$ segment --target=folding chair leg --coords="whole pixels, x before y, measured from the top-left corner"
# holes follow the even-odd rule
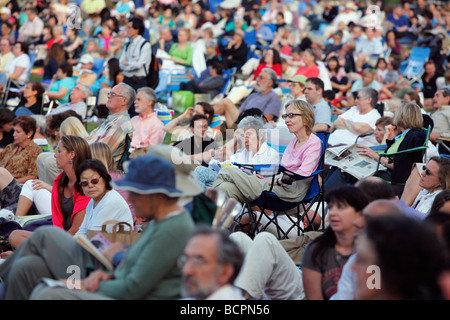
[[[253,213],[249,204],[245,203],[242,207],[241,214],[237,215],[230,229],[231,232],[240,231],[246,233],[249,237],[253,239],[256,234],[257,224],[256,216]],[[244,217],[244,221],[242,221],[243,219]]]

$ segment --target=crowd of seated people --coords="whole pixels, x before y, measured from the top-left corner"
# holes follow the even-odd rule
[[[365,3],[317,1],[294,2],[222,1],[216,7],[212,2],[119,0],[111,9],[102,1],[81,0],[79,12],[69,24],[67,0],[29,2],[21,9],[11,0],[0,9],[0,97],[0,299],[283,299],[287,300],[370,299],[450,299],[449,197],[450,175],[450,80],[450,4],[431,0],[380,8],[380,15],[373,16]],[[76,244],[77,237],[103,231],[102,226],[112,220],[128,225],[140,238],[130,246],[114,242],[103,254],[113,268],[107,272],[99,261]],[[336,165],[329,165],[331,148],[355,146],[361,174],[370,166],[377,169],[362,178]],[[303,209],[294,220],[290,210],[261,210],[260,196],[268,195],[283,205]],[[67,290],[67,265],[82,265],[80,290]],[[410,75],[414,47],[429,47],[430,55],[419,66],[420,74]],[[381,267],[380,289],[367,291],[367,269],[371,264]],[[194,98],[174,112],[174,91],[191,92]],[[148,84],[148,74],[158,72],[160,90]],[[209,272],[203,272],[207,257],[217,262]],[[271,172],[258,171],[259,165],[271,167]],[[41,278],[59,281],[55,287]],[[237,215],[218,219],[220,213]],[[155,62],[158,71],[149,68]],[[208,229],[199,228],[207,221]]]

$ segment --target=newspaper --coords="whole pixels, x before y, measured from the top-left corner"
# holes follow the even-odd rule
[[[325,155],[325,164],[331,166],[335,166],[348,173],[357,179],[360,180],[370,176],[374,175],[377,170],[377,161],[367,156],[358,154],[358,149],[356,145],[345,145],[341,146],[333,147],[327,149]],[[386,170],[386,169],[381,163],[378,170],[381,171]]]

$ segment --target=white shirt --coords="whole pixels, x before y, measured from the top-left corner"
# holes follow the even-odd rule
[[[423,189],[425,190],[420,191],[413,204],[411,207],[420,212],[426,217],[430,212],[432,205],[437,194],[438,194],[443,190],[437,190],[430,194],[427,190]]]
[[[134,225],[132,215],[129,206],[122,196],[116,190],[109,190],[94,209],[94,202],[92,198],[86,208],[86,213],[82,223],[76,235],[82,235],[86,236],[88,230],[101,231],[103,224],[109,220],[115,220],[121,222],[125,222],[132,226]]]
[[[30,70],[31,66],[30,59],[28,55],[27,54],[23,54],[21,55],[13,58],[10,62],[6,64],[4,70],[9,74],[13,74],[16,67],[20,67],[25,68],[25,69],[21,75],[20,74],[19,80],[28,80],[28,74]]]
[[[268,146],[265,141],[260,147],[257,153],[254,153],[246,149],[237,152],[230,157],[230,162],[236,162],[242,164],[278,164],[280,159],[279,154],[276,150]]]
[[[231,285],[227,285],[223,286],[217,290],[212,294],[205,299],[207,300],[244,300],[244,298],[240,289]]]
[[[354,122],[360,122],[368,124],[374,131],[376,126],[375,124],[377,120],[381,117],[378,111],[374,109],[367,113],[363,115],[360,114],[359,108],[355,106],[339,116],[345,119]],[[336,129],[332,134],[331,132],[328,142],[329,145],[337,145],[342,144],[353,145],[359,135],[354,133],[347,129]],[[358,139],[358,144],[369,146],[378,145],[374,135],[370,135],[370,136]]]
[[[151,56],[152,52],[150,43],[146,43],[143,47],[142,45],[146,40],[142,36],[138,35],[134,40],[132,40],[122,52],[122,55],[120,59],[120,67],[123,71],[124,75],[130,77],[134,75],[137,76],[144,77],[146,74],[148,69],[151,62]],[[126,58],[128,65],[124,65],[123,62]]]

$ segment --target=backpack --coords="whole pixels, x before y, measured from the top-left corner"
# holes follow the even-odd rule
[[[159,82],[159,67],[155,54],[151,53],[151,62],[147,71],[146,69],[146,78],[148,87],[154,89],[158,86]],[[140,51],[141,52],[144,45],[149,42],[146,40],[141,44]],[[125,52],[127,50],[130,43],[129,41],[125,48]]]

